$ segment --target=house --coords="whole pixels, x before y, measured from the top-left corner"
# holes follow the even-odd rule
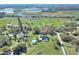
[[[21,31],[19,26],[18,25],[8,24],[7,25],[7,29],[9,29],[8,33],[9,31],[9,33],[14,35],[15,34],[21,33],[19,32]]]
[[[16,35],[18,39],[24,39],[25,35],[25,33],[24,35],[21,31],[21,33]]]

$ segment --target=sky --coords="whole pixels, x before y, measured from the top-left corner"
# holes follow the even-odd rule
[[[79,4],[79,0],[0,0],[0,4]]]

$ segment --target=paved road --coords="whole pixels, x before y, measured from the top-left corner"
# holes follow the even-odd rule
[[[60,37],[60,33],[57,33],[57,36],[61,45],[61,49],[64,55],[68,55],[68,53],[64,47],[64,43],[62,41]]]

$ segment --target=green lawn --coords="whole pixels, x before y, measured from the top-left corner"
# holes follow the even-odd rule
[[[55,49],[55,37],[54,36],[52,37],[50,36],[49,42],[41,42],[36,45],[32,45],[32,46],[28,48],[28,52],[25,54],[30,55],[40,55],[38,54],[45,55],[62,55],[62,53],[60,47],[58,45],[59,50]]]

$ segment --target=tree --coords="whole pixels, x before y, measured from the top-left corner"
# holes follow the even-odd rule
[[[3,18],[5,14],[5,12],[0,12],[0,18]]]
[[[78,49],[79,49],[79,38],[78,38],[75,40],[71,41],[71,44],[74,45],[75,48]]]
[[[52,26],[49,26],[48,34],[52,35],[56,35],[55,30],[56,28]]]
[[[75,36],[78,36],[79,38],[79,30],[75,30],[72,34]]]
[[[42,32],[44,33],[42,34],[46,34],[55,35],[56,34],[55,31],[56,28],[54,26],[50,25],[45,25],[43,28]]]
[[[19,43],[16,47],[14,47],[13,51],[15,56],[16,55],[20,55],[22,53],[26,53],[27,49],[26,44],[24,43]]]
[[[27,29],[27,31],[31,31],[32,30],[31,26],[28,26]]]
[[[63,32],[64,30],[64,28],[62,27],[58,28],[57,27],[56,32]]]
[[[68,34],[64,33],[60,35],[60,36],[62,40],[62,41],[66,42],[70,42],[75,38],[71,36]]]
[[[1,35],[0,42],[0,48],[8,45],[11,45],[11,41],[12,42],[10,38],[6,35],[2,36]]]
[[[2,53],[2,55],[10,55],[11,54],[11,50],[7,47],[4,47]]]
[[[78,28],[76,28],[77,26],[77,24],[76,23],[71,21],[71,23],[65,24],[65,26],[64,30],[69,31],[71,31],[71,33]]]
[[[39,27],[35,27],[34,30],[33,34],[34,33],[35,34],[40,34],[40,30],[41,31]]]
[[[74,19],[77,21],[79,21],[79,18],[76,18],[78,19]]]

